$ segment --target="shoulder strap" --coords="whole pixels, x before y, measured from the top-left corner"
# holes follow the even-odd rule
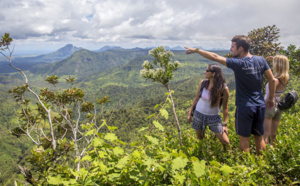
[[[280,83],[281,83],[284,88],[286,88],[286,86],[279,80],[281,79],[278,79]]]
[[[204,87],[206,86],[209,80],[208,79],[204,79],[202,82],[199,95],[199,98],[201,98]]]
[[[285,89],[284,90],[285,92],[286,86],[279,80],[281,79],[278,79],[281,84],[283,85]],[[294,89],[291,82],[290,83],[288,79],[288,84],[290,84],[292,88],[293,89]]]

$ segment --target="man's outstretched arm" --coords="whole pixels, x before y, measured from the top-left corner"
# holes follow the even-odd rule
[[[198,49],[199,48],[194,48],[184,47],[186,50],[186,54],[198,53],[199,54],[205,58],[210,60],[215,61],[225,66],[227,66],[226,62],[226,58],[215,53],[202,50]]]

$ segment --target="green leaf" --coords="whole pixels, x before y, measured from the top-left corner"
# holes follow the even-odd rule
[[[109,171],[106,165],[105,166],[103,162],[101,162],[97,165],[100,167],[101,171],[102,172],[107,173]]]
[[[66,181],[62,181],[62,184],[67,185],[74,185],[78,182],[77,181],[76,179],[70,179]]]
[[[156,113],[153,113],[153,114],[147,117],[147,119],[148,119],[156,115]]]
[[[138,131],[141,132],[149,128],[150,127],[143,127]]]
[[[247,174],[247,176],[249,176],[257,172],[259,170],[257,169],[254,170]]]
[[[80,177],[80,173],[76,171],[73,171],[71,168],[70,171],[75,177]]]
[[[84,136],[89,136],[94,134],[95,132],[95,130],[90,130],[86,132]]]
[[[197,178],[198,176],[198,178],[204,175],[205,173],[205,161],[203,160],[201,160],[201,163],[199,160],[193,163],[193,171]]]
[[[117,180],[120,176],[121,175],[117,173],[113,173],[108,175],[109,180],[113,182]]]
[[[181,185],[182,184],[183,185],[185,179],[186,179],[185,175],[177,173],[175,177],[175,179],[179,181]]]
[[[158,105],[155,105],[154,109],[155,109],[160,106],[160,104],[156,104]]]
[[[215,160],[211,161],[210,164],[211,166],[220,167],[222,165],[220,163]]]
[[[116,155],[120,155],[124,154],[124,150],[120,147],[115,147],[113,150],[114,154]]]
[[[172,171],[178,170],[185,167],[187,165],[188,159],[186,158],[180,157],[175,158],[172,162]]]
[[[160,109],[160,113],[167,121],[168,119],[168,114],[167,110],[163,109]]]
[[[93,141],[93,143],[95,147],[100,146],[104,143],[104,140],[100,138],[94,138]]]
[[[152,143],[158,145],[159,144],[159,140],[158,139],[151,136],[145,135],[146,138]]]
[[[164,127],[157,121],[153,121],[154,126],[159,129],[159,130],[164,131]]]
[[[233,169],[227,165],[223,165],[220,170],[221,170],[224,176],[229,176],[233,171]]]
[[[106,158],[107,154],[105,151],[98,151],[98,154],[100,158]]]
[[[153,165],[157,163],[152,159],[152,158],[147,156],[144,162],[143,161],[143,165],[149,166],[148,167]]]
[[[111,141],[117,140],[118,139],[116,135],[113,133],[107,133],[104,138],[105,139]]]
[[[124,157],[118,161],[118,162],[116,166],[117,168],[122,169],[124,166],[125,168],[125,166],[129,160],[130,159],[129,156],[126,156]]]
[[[108,126],[107,126],[110,131],[112,132],[117,129],[118,129],[118,127]]]
[[[136,150],[132,153],[132,157],[135,159],[140,159],[141,157],[141,152],[137,150]]]
[[[57,185],[61,184],[63,181],[60,176],[56,177],[54,177],[48,176],[50,177],[46,177],[48,178],[47,182],[50,184]]]
[[[91,161],[92,159],[92,157],[88,155],[87,155],[83,157],[82,160],[83,161]]]

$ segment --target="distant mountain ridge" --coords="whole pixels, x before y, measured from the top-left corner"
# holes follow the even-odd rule
[[[72,45],[73,44],[67,44],[67,45],[51,53],[40,55],[33,57],[21,57],[23,58],[18,57],[13,60],[13,62],[17,62],[15,63],[22,62],[38,63],[45,62],[52,62],[61,60],[66,58],[70,56],[74,53],[82,49],[81,47],[77,47]]]
[[[94,52],[103,52],[109,50],[114,50],[125,49],[119,46],[109,46],[107,45],[98,50],[94,50]],[[165,46],[165,49],[168,50],[186,50],[182,47],[180,46],[173,47]],[[136,47],[135,48],[129,49],[127,50],[146,50],[144,49],[150,50],[154,48],[157,48],[155,47],[148,47],[144,48]]]
[[[60,76],[63,75],[73,75],[79,78],[87,77],[92,74],[96,73],[100,73],[108,69],[121,66],[125,64],[129,61],[137,56],[144,56],[148,54],[148,50],[128,50],[124,49],[114,50],[109,50],[102,52],[96,52],[84,49],[82,49],[72,54],[70,57],[54,63],[35,66],[29,71],[36,74],[55,74]]]
[[[96,52],[103,52],[109,50],[113,50],[124,49],[118,46],[107,46],[109,45],[105,46],[98,50],[93,51]]]
[[[28,70],[32,68],[34,66],[39,66],[39,64],[46,63],[51,63],[62,60],[70,56],[74,53],[82,49],[82,48],[74,46],[71,44],[67,44],[67,45],[51,53],[47,54],[40,55],[32,57],[19,57],[13,58],[12,63],[13,61],[14,66],[15,66],[22,69],[23,70]],[[0,73],[7,73],[16,72],[16,70],[12,68],[8,65],[7,61],[6,60],[0,62]]]

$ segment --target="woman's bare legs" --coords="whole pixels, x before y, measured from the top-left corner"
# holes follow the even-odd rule
[[[272,120],[272,123],[270,135],[270,144],[273,145],[276,140],[277,130],[279,126],[280,120]]]
[[[271,134],[272,123],[272,119],[268,118],[265,118],[264,121],[264,127],[265,131],[263,136],[265,143],[265,144],[269,144],[269,138]]]
[[[216,137],[219,139],[223,146],[224,151],[226,151],[226,147],[230,144],[228,137],[228,135],[224,132],[222,133],[215,133]]]

